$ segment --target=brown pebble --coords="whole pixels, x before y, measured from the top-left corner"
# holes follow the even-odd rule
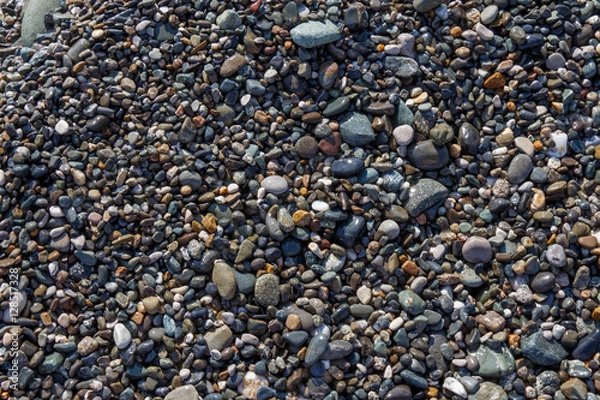
[[[318,146],[321,151],[327,155],[333,156],[337,155],[342,142],[341,136],[339,132],[333,132],[331,135],[325,138],[320,141]]]
[[[499,72],[495,72],[484,81],[484,87],[487,89],[496,89],[503,88],[506,83],[506,81],[503,75]]]

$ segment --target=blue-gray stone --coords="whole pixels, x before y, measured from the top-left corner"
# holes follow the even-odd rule
[[[282,338],[291,345],[295,347],[299,347],[303,345],[308,340],[309,336],[307,332],[298,330],[300,331],[296,331],[288,332],[282,335]]]
[[[248,79],[246,82],[246,91],[251,95],[256,96],[260,96],[264,94],[266,90],[266,89],[258,80],[254,79]]]
[[[31,47],[37,35],[47,32],[46,31],[44,20],[46,14],[52,12],[57,8],[60,7],[60,0],[30,0],[25,3],[21,28],[22,45],[26,47]]]
[[[525,181],[529,176],[533,168],[533,163],[530,157],[524,154],[517,154],[512,160],[508,168],[507,172],[509,181],[514,184],[519,184]]]
[[[85,250],[75,250],[75,255],[84,265],[89,266],[93,266],[95,265],[97,260],[96,256],[93,251]]]
[[[475,373],[475,374],[485,378],[496,378],[506,376],[512,373],[515,368],[515,361],[512,354],[504,343],[495,346],[481,345],[473,354],[479,361],[479,366]]]
[[[408,201],[405,207],[410,216],[415,217],[420,214],[437,205],[445,200],[449,192],[447,188],[439,182],[432,179],[425,178],[420,180],[417,184],[410,188]]]
[[[343,141],[352,146],[363,146],[372,142],[376,136],[373,130],[371,122],[367,116],[363,114],[355,112],[350,112],[352,113],[345,114],[341,120],[339,128]]]
[[[411,387],[415,387],[422,390],[426,389],[428,386],[427,380],[422,376],[420,376],[413,372],[407,369],[401,371],[400,375],[405,382]]]
[[[179,178],[179,182],[181,186],[186,185],[190,186],[194,190],[198,190],[202,184],[202,178],[199,173],[187,170],[185,170],[180,173]]]
[[[593,331],[579,341],[579,343],[573,352],[573,357],[583,361],[586,361],[592,358],[596,351],[596,349],[600,343],[600,329],[594,329]]]
[[[377,170],[369,167],[369,168],[362,169],[358,175],[358,179],[359,183],[363,184],[374,183],[376,182],[379,176],[379,174]]]
[[[397,192],[399,191],[404,180],[403,175],[398,172],[393,170],[385,173],[381,176],[383,180],[382,186],[385,191],[389,192]]]
[[[446,166],[449,161],[449,154],[447,148],[444,146],[438,146],[430,139],[413,144],[409,147],[408,156],[409,161],[417,168],[425,171],[438,170]]]
[[[414,292],[410,290],[402,290],[398,295],[398,301],[403,309],[410,314],[415,315],[420,315],[425,311],[426,307],[426,303],[419,295]]]
[[[414,126],[414,114],[402,100],[399,100],[396,109],[395,119],[396,125],[407,125]]]
[[[384,65],[385,69],[393,73],[397,76],[401,78],[407,78],[411,77],[415,75],[419,72],[419,64],[413,58],[397,56],[387,56],[384,61]]]
[[[551,366],[560,363],[568,354],[568,353],[561,344],[561,343],[553,339],[548,341],[543,335],[541,330],[521,339],[521,350],[523,355],[528,359],[535,364],[543,366]]]
[[[307,348],[304,362],[305,361],[308,366],[312,365],[316,363],[321,357],[327,348],[328,340],[328,336],[324,334],[316,334],[310,341]]]
[[[331,171],[334,176],[342,178],[353,176],[357,174],[364,169],[364,162],[357,158],[347,158],[334,161],[331,166]]]
[[[322,359],[330,360],[334,360],[343,358],[347,356],[352,353],[353,349],[353,345],[349,341],[343,340],[334,340],[329,342],[327,346],[326,350],[322,355]]]
[[[221,29],[226,30],[234,30],[242,24],[242,20],[238,13],[230,9],[225,9],[216,19],[216,23]]]
[[[41,364],[38,368],[38,372],[43,375],[46,375],[55,372],[62,364],[64,360],[64,356],[58,352],[54,352],[46,356]]]
[[[336,25],[329,20],[325,20],[324,22],[316,21],[311,21],[300,24],[293,28],[290,32],[293,42],[299,46],[306,48],[312,48],[325,45],[336,41],[342,37]]]
[[[323,117],[330,117],[338,115],[343,113],[349,108],[350,104],[350,96],[342,96],[344,97],[339,97],[329,103],[323,112]]]
[[[335,231],[334,239],[343,245],[347,248],[352,247],[365,228],[366,222],[363,216],[352,215],[348,220],[338,226]]]
[[[413,0],[413,6],[415,10],[416,11],[420,13],[425,13],[434,9],[441,4],[441,0]]]
[[[292,257],[297,255],[301,253],[302,247],[301,243],[296,239],[287,237],[289,238],[284,239],[281,244],[281,249],[284,257]]]

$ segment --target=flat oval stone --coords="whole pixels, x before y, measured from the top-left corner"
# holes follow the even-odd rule
[[[545,338],[541,330],[539,330],[531,335],[524,337],[521,341],[521,349],[523,356],[536,365],[545,366],[550,366],[558,364],[569,354],[560,343],[554,339],[548,340]]]
[[[276,195],[280,195],[285,193],[288,191],[289,187],[288,183],[286,179],[280,176],[276,175],[272,175],[267,177],[262,180],[261,185],[267,192],[272,193]]]
[[[236,281],[234,273],[232,268],[227,264],[223,262],[216,262],[213,268],[212,275],[212,280],[217,287],[218,292],[221,297],[226,300],[230,300],[234,298],[236,293]]]
[[[472,263],[486,263],[490,261],[493,255],[491,245],[487,239],[480,237],[476,236],[472,236],[465,241],[462,248],[462,253],[463,257],[467,262]]]
[[[411,163],[418,168],[425,171],[438,170],[446,166],[449,161],[449,154],[447,148],[443,146],[436,146],[432,140],[427,140],[420,142],[413,145],[409,148],[408,157]]]
[[[336,79],[339,68],[338,64],[333,61],[328,61],[323,63],[319,70],[318,80],[320,85],[325,89],[331,89]]]
[[[342,114],[349,108],[350,104],[350,96],[343,96],[337,98],[328,104],[324,111],[322,113],[324,117],[330,117]]]
[[[343,358],[351,354],[354,348],[352,344],[346,340],[334,340],[329,342],[325,351],[322,355],[322,359],[331,360],[335,360]]]
[[[441,4],[441,0],[413,0],[413,6],[416,11],[420,13],[425,13],[432,10]]]
[[[519,184],[525,181],[529,176],[533,168],[533,163],[530,157],[524,154],[517,154],[512,160],[510,164],[507,172],[509,181],[514,184]]]
[[[305,358],[305,363],[310,366],[316,363],[321,357],[327,348],[328,340],[328,336],[321,334],[316,334],[310,341],[307,348]]]
[[[331,166],[331,171],[334,176],[343,178],[353,176],[359,173],[364,167],[364,162],[357,158],[347,158],[334,161]]]
[[[319,21],[311,21],[300,24],[293,28],[290,32],[291,37],[294,43],[300,46],[308,49],[328,44],[336,41],[340,39],[341,35],[336,25],[328,19],[323,22]]]
[[[535,276],[531,282],[530,286],[533,291],[539,293],[545,293],[550,291],[554,287],[555,279],[556,281],[555,275],[550,272],[540,272]]]
[[[94,132],[100,132],[105,128],[107,127],[110,122],[110,118],[104,115],[97,115],[86,123],[86,127],[89,131]]]
[[[400,385],[393,388],[386,393],[384,400],[413,400],[412,394],[410,388],[406,385]]]

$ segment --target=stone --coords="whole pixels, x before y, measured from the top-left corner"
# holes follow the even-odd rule
[[[461,147],[461,152],[465,154],[472,155],[477,155],[479,151],[480,137],[479,129],[478,131],[471,123],[465,122],[460,127],[458,133],[458,143]]]
[[[507,172],[509,181],[514,184],[519,184],[525,181],[529,176],[533,168],[533,163],[530,157],[524,154],[517,154],[511,161]]]
[[[363,5],[359,3],[356,3],[349,6],[346,10],[344,14],[344,22],[347,27],[350,31],[353,31],[366,28],[368,24],[368,15]]]
[[[557,341],[553,339],[549,340],[546,339],[541,330],[534,333],[521,339],[521,351],[525,357],[536,365],[545,366],[552,366],[561,362],[568,354],[562,345]]]
[[[420,13],[425,13],[434,9],[440,5],[442,1],[440,0],[413,0],[413,6],[415,10],[416,11]]]
[[[552,53],[546,58],[546,62],[545,63],[547,68],[553,70],[557,70],[565,65],[566,61],[563,55],[559,53]]]
[[[204,338],[210,351],[215,350],[221,351],[225,348],[230,345],[233,339],[233,334],[231,330],[227,325],[223,325],[211,332],[205,333]]]
[[[371,122],[366,115],[352,111],[351,113],[345,114],[340,121],[340,125],[339,130],[344,142],[351,146],[363,146],[372,142],[376,137],[372,127]]]
[[[495,72],[487,78],[485,79],[484,83],[484,87],[487,89],[492,89],[494,90],[503,88],[506,83],[506,80],[501,72]]]
[[[324,334],[318,334],[312,337],[307,348],[305,357],[304,361],[308,366],[315,364],[321,357],[327,348],[328,340],[328,336]]]
[[[594,329],[594,330],[581,339],[579,341],[578,345],[573,351],[572,356],[582,361],[587,361],[592,358],[595,353],[597,348],[600,343],[600,329]]]
[[[515,361],[512,354],[504,343],[492,346],[482,345],[473,353],[471,353],[479,362],[479,366],[475,372],[475,374],[485,378],[500,378],[511,374],[515,368]]]
[[[60,135],[64,135],[68,133],[69,131],[69,123],[62,119],[56,123],[54,128],[56,133]]]
[[[185,385],[176,388],[170,391],[164,398],[164,400],[200,400],[200,397],[197,391],[193,385]]]
[[[113,329],[113,339],[117,348],[122,349],[126,348],[132,341],[132,337],[130,332],[125,325],[121,323],[117,323]]]
[[[179,175],[179,184],[183,186],[184,185],[190,186],[193,190],[197,190],[201,187],[202,183],[202,176],[198,173],[194,171],[184,170]]]
[[[216,19],[216,23],[221,29],[230,31],[234,30],[242,24],[242,19],[236,11],[229,9],[225,9]]]
[[[85,357],[86,356],[94,352],[99,346],[99,344],[97,340],[90,336],[85,336],[77,345],[77,350],[80,355]]]
[[[419,315],[423,313],[426,308],[426,302],[418,295],[414,292],[410,290],[404,290],[398,293],[398,301],[401,307],[411,315]]]
[[[415,75],[420,71],[418,63],[412,58],[400,56],[387,56],[384,61],[384,66],[386,70],[388,70],[400,78],[409,78]]]
[[[442,388],[452,396],[457,396],[466,399],[468,395],[466,390],[462,383],[455,378],[451,377],[447,377],[444,381]]]
[[[567,261],[566,256],[565,249],[561,245],[557,244],[551,244],[546,250],[545,256],[547,261],[552,265],[560,268],[565,266]]]
[[[346,340],[333,340],[328,343],[325,351],[320,358],[327,360],[336,360],[341,359],[349,355],[353,352],[354,348],[353,344]]]
[[[357,158],[346,158],[334,161],[331,166],[331,170],[332,174],[336,177],[344,178],[356,175],[362,170],[364,169],[364,162]]]
[[[565,397],[569,400],[585,400],[588,393],[588,389],[586,384],[581,380],[577,378],[572,378],[560,385],[560,389]]]
[[[554,286],[555,280],[555,275],[550,272],[540,272],[535,276],[531,282],[530,286],[533,291],[539,293],[546,293],[552,290]]]
[[[219,261],[214,264],[212,274],[212,280],[217,287],[218,292],[221,297],[225,300],[230,300],[234,298],[236,293],[236,281],[235,276],[233,270],[229,265],[224,262]]]
[[[444,201],[449,193],[447,188],[436,180],[426,178],[420,180],[417,184],[411,187],[409,191],[409,199],[405,206],[405,208],[411,217],[415,217],[420,214],[438,205]]]
[[[567,153],[568,149],[568,136],[565,132],[556,131],[550,134],[554,146],[550,148],[545,152],[548,156],[560,158],[564,157]]]
[[[287,192],[289,188],[289,185],[287,181],[284,177],[276,175],[272,175],[267,177],[262,180],[261,185],[268,193],[272,193],[276,195],[281,195]]]
[[[477,263],[488,263],[492,258],[493,254],[490,242],[486,239],[481,237],[476,236],[472,236],[467,239],[463,245],[462,249],[462,253],[463,257],[467,262],[476,264]]]
[[[499,8],[496,4],[491,4],[484,8],[480,14],[480,17],[481,23],[486,24],[486,25],[491,23],[496,20],[497,17],[499,13]]]
[[[430,130],[429,135],[434,144],[438,146],[442,146],[453,141],[455,137],[455,133],[453,128],[449,125],[445,123],[441,123],[436,125]]]
[[[362,233],[366,225],[365,217],[354,215],[352,215],[349,219],[342,223],[338,225],[335,231],[334,240],[342,245],[347,248],[353,247],[355,243]]]
[[[388,236],[390,240],[396,239],[400,234],[400,227],[397,222],[390,219],[382,221],[378,228],[377,232],[379,236],[384,235]],[[376,237],[378,236],[376,233]]]
[[[448,164],[449,160],[449,154],[447,148],[444,146],[438,146],[434,144],[432,140],[426,140],[410,146],[408,154],[408,159],[415,167],[425,171],[439,170]]]
[[[486,381],[480,383],[479,389],[476,393],[468,397],[468,400],[508,400],[508,396],[504,390],[500,385],[490,382],[484,382]]]
[[[275,306],[279,304],[280,298],[280,294],[279,279],[276,275],[272,274],[263,274],[256,279],[254,290],[254,298],[256,302],[264,307],[271,306]]]
[[[334,83],[338,73],[339,67],[337,63],[333,61],[325,61],[319,69],[318,78],[319,83],[323,89],[331,89]]]
[[[393,388],[386,393],[384,400],[412,400],[413,398],[410,388],[406,385],[400,385]]]
[[[309,49],[325,45],[339,40],[341,37],[339,30],[335,24],[329,20],[322,21],[310,21],[299,24],[290,31],[291,38],[296,45]]]
[[[53,352],[45,356],[44,359],[38,368],[38,373],[45,375],[50,374],[58,370],[63,363],[64,359],[63,355],[57,352]]]
[[[236,74],[242,67],[246,65],[248,61],[244,55],[237,53],[229,57],[225,60],[221,66],[220,71],[220,75],[225,78],[230,77]]]
[[[487,330],[494,332],[498,332],[502,330],[506,324],[506,320],[501,315],[494,311],[487,311],[485,314],[479,315],[475,318],[476,322],[485,326]]]
[[[408,125],[401,125],[393,129],[392,133],[397,145],[401,146],[405,146],[409,145],[412,141],[414,137],[414,130],[412,126]]]
[[[533,156],[535,151],[533,143],[527,138],[525,137],[519,136],[514,139],[514,143],[517,148],[525,154],[530,157],[532,157]]]
[[[61,6],[60,0],[30,0],[24,3],[21,31],[21,37],[22,45],[26,47],[32,47],[36,37],[39,34],[46,33],[45,15],[52,12]]]

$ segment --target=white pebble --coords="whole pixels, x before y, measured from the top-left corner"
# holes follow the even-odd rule
[[[69,130],[69,125],[66,121],[61,119],[56,124],[54,128],[56,133],[57,133],[60,135],[65,135]]]

